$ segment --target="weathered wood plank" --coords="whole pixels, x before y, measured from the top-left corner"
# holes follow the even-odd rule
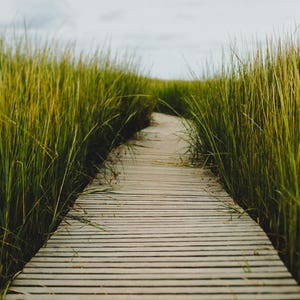
[[[147,294],[153,295],[162,294],[175,295],[182,294],[180,295],[193,294],[203,295],[212,294],[228,294],[232,295],[237,294],[254,294],[271,293],[269,294],[284,293],[290,294],[299,293],[299,287],[294,285],[282,286],[238,286],[220,287],[216,286],[208,287],[196,287],[192,286],[188,287],[183,286],[171,287],[162,287],[158,286],[146,287],[130,287],[132,286],[122,287],[117,286],[111,287],[102,287],[100,282],[95,286],[91,286],[87,287],[83,286],[78,287],[48,287],[44,286],[40,287],[30,286],[22,286],[21,291],[25,293],[38,294],[83,294],[90,295],[97,294],[101,295],[110,294],[112,295],[117,294],[127,294],[131,295],[136,294],[140,295]]]
[[[209,274],[214,273],[225,274],[229,273],[230,274],[234,273],[242,276],[249,272],[256,273],[260,273],[265,274],[277,272],[288,272],[284,266],[273,266],[270,264],[269,266],[255,267],[248,268],[248,266],[242,267],[229,267],[201,268],[201,270],[196,268],[179,268],[175,267],[171,268],[138,268],[140,269],[134,268],[67,268],[63,267],[59,268],[58,267],[54,268],[34,268],[26,267],[23,271],[24,273],[47,274],[88,274],[148,274],[179,273],[191,273],[200,272],[200,270],[202,274]]]
[[[265,245],[270,246],[271,244],[270,242],[263,239],[249,240],[233,240],[227,239],[229,240],[218,241],[214,240],[206,241],[200,240],[202,241],[185,241],[181,242],[179,241],[171,242],[167,241],[149,242],[148,243],[142,242],[130,242],[126,241],[122,242],[107,242],[92,240],[94,241],[85,240],[89,242],[85,248],[93,247],[98,247],[99,249],[106,248],[128,248],[126,247],[134,248],[143,247],[147,248],[152,247],[159,247],[163,249],[166,247],[184,247],[186,250],[186,247],[192,247],[215,246],[227,246],[232,245],[236,246],[247,245],[247,246],[252,245]],[[65,243],[61,241],[58,244],[52,241],[47,243],[48,248],[61,248],[70,247],[70,243]],[[76,248],[77,247],[82,247],[82,241],[77,242],[72,240],[72,247]]]
[[[238,218],[232,218],[229,216],[224,220],[211,220],[204,218],[161,218],[156,217],[150,218],[144,218],[137,217],[136,219],[132,218],[117,218],[103,219],[99,216],[99,222],[91,223],[84,221],[89,219],[87,218],[68,218],[58,227],[58,231],[69,230],[71,226],[73,232],[85,230],[86,232],[93,231],[105,233],[106,231],[102,229],[96,227],[92,225],[95,224],[107,226],[117,224],[126,224],[130,225],[137,224],[136,229],[139,230],[139,224],[151,225],[156,224],[158,229],[166,229],[167,226],[172,224],[181,227],[185,225],[187,227],[194,228],[190,225],[196,225],[198,232],[226,232],[230,231],[235,232],[247,231],[252,233],[253,232],[262,232],[261,228],[260,228],[255,224],[251,222],[244,222],[241,219],[240,223]],[[113,230],[111,233],[112,234],[116,233]]]
[[[119,231],[117,227],[110,229],[108,225],[104,225],[100,223],[95,223],[101,227],[99,228],[93,225],[87,226],[77,226],[73,230],[72,234],[77,235],[87,235],[87,239],[89,234],[98,235],[103,237],[108,236],[114,237],[119,238],[117,237],[142,236],[184,236],[193,236],[198,233],[205,232],[205,230],[212,232],[216,232],[217,227],[191,227],[183,228],[179,230],[175,228],[172,230],[166,229],[170,224],[166,223],[163,225],[167,226],[161,229],[161,230],[149,227],[148,229],[133,231],[135,230],[128,231],[120,230]],[[235,232],[240,233],[245,233],[249,232],[249,228],[246,226],[236,229],[232,228]],[[66,236],[70,232],[70,228],[71,227],[60,229],[60,236]],[[254,227],[252,231],[257,232]],[[128,224],[123,224],[124,227]],[[223,232],[227,232],[225,229]],[[222,232],[222,228],[220,231]]]
[[[59,279],[17,279],[14,283],[15,286],[20,286],[27,287],[32,286],[41,287],[45,286],[52,287],[79,287],[77,286],[86,287],[95,286],[110,287],[114,286],[119,287],[125,287],[129,286],[134,287],[173,287],[205,287],[209,286],[216,287],[227,287],[233,285],[233,279],[227,279],[202,280],[194,279],[181,279],[180,282],[177,280],[163,280],[159,279],[143,280],[110,280],[112,279],[103,280],[91,279],[86,280],[82,279],[77,280],[71,279],[57,280]],[[294,281],[290,279],[234,279],[234,286],[263,286],[267,287],[274,286],[294,286]]]
[[[208,262],[212,261],[216,263],[219,262],[229,262],[234,261],[241,262],[246,263],[244,262],[261,261],[265,261],[271,263],[274,261],[278,261],[278,255],[269,255],[249,256],[245,256],[241,255],[237,256],[208,256],[195,257],[183,256],[175,257],[177,256],[169,257],[164,260],[160,257],[95,257],[91,255],[87,257],[75,256],[73,254],[71,261],[70,257],[63,257],[55,256],[57,257],[37,256],[32,258],[30,262],[71,262],[69,261],[78,262],[128,262],[126,263],[133,262]]]
[[[280,292],[276,294],[242,294],[238,295],[232,294],[210,294],[203,295],[202,299],[209,300],[231,300],[235,299],[242,300],[298,300],[300,299],[298,294],[287,294]],[[201,299],[198,294],[196,295],[187,294],[183,295],[155,295],[155,299],[153,295],[152,295],[139,294],[141,295],[101,295],[101,299],[106,300],[155,300],[197,300]],[[10,295],[6,298],[9,300],[52,300],[54,296],[51,294],[48,295],[41,294],[37,295]],[[100,300],[99,295],[81,295],[67,294],[61,295],[55,294],[55,300],[70,300],[68,299],[77,300]]]
[[[135,252],[139,253],[144,252],[169,252],[176,253],[185,252],[209,251],[219,251],[217,250],[223,251],[226,249],[228,251],[233,251],[237,249],[237,247],[240,251],[249,250],[253,252],[255,256],[255,251],[273,249],[269,246],[258,247],[254,245],[249,245],[251,246],[245,245],[242,246],[238,245],[221,245],[218,250],[217,246],[189,247],[184,246],[180,247],[179,246],[169,247],[171,246],[165,247],[126,247],[122,246],[117,248],[117,252],[130,253]],[[96,252],[100,253],[111,252],[116,252],[116,249],[111,247],[107,248],[104,247],[100,248],[96,246],[87,244],[83,244],[75,248],[71,246],[65,247],[48,247],[40,249],[40,253],[53,252],[65,252],[69,251],[84,252]]]
[[[204,236],[188,237],[184,236],[182,237],[165,237],[161,238],[157,237],[139,238],[125,238],[120,236],[114,239],[107,237],[105,238],[100,235],[94,235],[87,237],[84,236],[85,240],[91,243],[130,243],[130,244],[138,242],[139,243],[154,243],[160,245],[171,242],[182,243],[187,243],[208,242],[236,241],[247,241],[251,243],[255,237],[257,241],[258,240],[262,240],[265,244],[265,236],[261,235],[256,236],[254,235],[250,236],[246,236],[239,234],[241,235],[230,236],[232,235],[218,236],[217,237],[211,236]],[[50,245],[60,243],[81,243],[83,236],[73,236],[68,235],[64,236],[54,237],[52,239],[48,240],[47,245]]]
[[[207,241],[212,240],[216,240],[220,241],[229,239],[232,240],[238,239],[245,240],[252,240],[256,237],[259,239],[265,239],[265,235],[261,232],[249,234],[250,235],[246,236],[241,232],[236,232],[232,233],[228,232],[215,233],[205,233],[201,232],[197,234],[192,234],[188,235],[184,234],[158,234],[154,236],[142,234],[143,235],[137,235],[133,234],[128,236],[120,235],[108,236],[101,233],[97,234],[92,232],[87,237],[85,233],[72,233],[68,232],[62,233],[53,235],[47,243],[63,240],[72,242],[72,240],[82,240],[83,237],[88,240],[115,241],[121,241],[125,240],[129,242],[139,240],[140,242],[155,241],[170,241],[174,240],[183,241],[187,241],[194,240],[192,241],[202,240]]]
[[[278,260],[266,261],[218,261],[200,262],[196,261],[190,262],[173,261],[163,262],[82,262],[74,260],[66,262],[30,261],[27,265],[27,267],[32,268],[96,268],[100,269],[107,268],[113,269],[111,268],[133,268],[137,269],[162,268],[192,268],[196,269],[207,268],[215,268],[219,267],[230,268],[239,267],[247,269],[250,273],[252,267],[256,267],[283,266],[282,262]]]
[[[190,256],[194,257],[211,256],[231,256],[264,255],[277,254],[275,250],[269,249],[260,249],[258,250],[254,248],[250,249],[234,249],[220,250],[222,249],[214,250],[198,250],[178,251],[174,251],[171,249],[168,251],[163,251],[159,249],[155,249],[152,251],[119,251],[101,251],[101,252],[97,249],[83,249],[79,250],[71,247],[65,249],[65,251],[50,250],[40,251],[36,254],[36,257],[54,256],[55,257],[71,257],[75,255],[82,257],[179,257]]]
[[[186,152],[186,142],[179,137],[183,136],[181,123],[177,118],[160,115],[156,115],[156,124],[139,133],[139,140],[129,142],[132,148],[129,152],[123,145],[118,150],[121,160],[115,160],[113,152],[110,159],[112,167],[101,171],[78,198],[74,206],[47,243],[25,267],[23,271],[13,282],[7,299],[12,300],[52,300],[91,300],[95,299],[118,300],[207,300],[211,299],[226,300],[275,300],[300,299],[300,289],[280,259],[276,251],[262,229],[230,198],[208,169],[189,167]]]
[[[283,272],[255,273],[218,273],[202,273],[195,271],[192,272],[186,273],[175,272],[177,273],[164,273],[156,274],[158,273],[134,274],[130,273],[124,274],[115,274],[89,273],[83,274],[77,273],[73,274],[69,273],[55,273],[55,278],[55,279],[68,280],[121,280],[119,281],[128,280],[132,281],[139,280],[197,280],[201,281],[212,280],[218,280],[223,279],[227,280],[232,279],[237,280],[241,279],[244,280],[253,279],[257,279],[262,280],[271,279],[275,281],[284,279],[292,281],[290,275],[287,271]],[[52,280],[54,277],[49,276],[47,273],[43,274],[39,273],[21,273],[16,280],[23,279],[43,279]]]

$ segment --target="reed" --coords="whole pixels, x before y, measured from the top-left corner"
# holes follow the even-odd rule
[[[3,35],[0,39],[0,237],[0,281],[2,288],[13,275],[34,253],[43,243],[47,237],[56,227],[58,222],[76,196],[88,182],[96,169],[96,165],[103,160],[109,151],[114,145],[149,123],[151,112],[155,104],[152,99],[144,94],[148,89],[148,80],[139,74],[139,67],[130,59],[120,60],[111,57],[107,51],[97,51],[91,55],[76,55],[72,47],[47,42],[42,45],[30,42],[28,38],[8,42]]]
[[[154,78],[151,82],[151,87],[150,92],[156,100],[157,105],[156,106],[156,111],[170,114],[182,116],[186,116],[187,111],[186,106],[184,99],[186,96],[190,95],[196,86],[196,82],[192,81],[176,80],[154,80]]]
[[[289,36],[276,42],[269,39],[265,48],[259,46],[243,58],[232,50],[230,62],[224,64],[219,72],[208,69],[206,75],[192,81],[169,81],[153,82],[155,93],[161,100],[158,109],[186,116],[191,119],[190,138],[194,154],[194,159],[208,162],[211,168],[220,179],[229,193],[262,225],[287,265],[296,277],[300,281],[300,143],[300,42]]]
[[[300,177],[300,49],[300,43],[288,37],[275,43],[269,40],[265,49],[258,47],[257,51],[243,60],[233,52],[230,66],[224,65],[221,72],[212,78],[204,78],[190,96],[184,99],[194,124],[193,133],[193,141],[196,153],[204,153],[207,159],[229,192],[265,229],[283,258],[297,279],[300,280]]]

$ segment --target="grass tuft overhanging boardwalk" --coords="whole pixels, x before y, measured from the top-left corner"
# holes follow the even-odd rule
[[[185,152],[188,144],[182,139],[184,128],[177,118],[155,113],[153,125],[140,132],[137,139],[130,142],[131,147],[121,146],[112,154],[115,159],[112,168],[101,171],[92,184],[80,195],[71,211],[47,243],[25,267],[23,271],[14,281],[7,299],[73,300],[107,299],[158,300],[255,299],[300,299],[300,288],[287,270],[262,229],[238,206],[232,200],[221,187],[208,169],[188,167]]]

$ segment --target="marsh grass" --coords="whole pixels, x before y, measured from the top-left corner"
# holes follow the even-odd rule
[[[153,79],[151,82],[151,93],[156,100],[156,111],[169,114],[180,116],[187,116],[187,108],[185,103],[184,98],[191,94],[195,87],[197,83],[192,81],[174,80],[157,80]]]
[[[239,202],[245,208],[251,209],[252,214],[270,234],[274,243],[297,278],[300,279],[300,177],[300,75],[300,47],[299,43],[289,38],[275,44],[269,41],[265,50],[259,48],[249,59],[242,60],[234,54],[229,69],[224,68],[220,76],[202,82],[195,94],[187,99],[190,113],[196,127],[197,135],[194,140],[197,151],[204,153],[215,163],[218,174],[228,190]]]
[[[264,228],[271,238],[286,263],[297,279],[300,280],[300,157],[300,43],[291,36],[277,42],[267,41],[267,47],[259,47],[245,58],[240,57],[233,50],[230,64],[224,64],[220,71],[213,76],[204,78],[192,85],[180,82],[164,87],[164,98],[172,107],[172,101],[176,97],[177,89],[183,89],[178,95],[183,102],[179,106],[175,100],[174,107],[181,107],[192,120],[194,125],[190,132],[196,157],[205,157],[226,188],[233,196]]]
[[[0,233],[1,237],[0,248],[0,280],[2,288],[13,275],[34,253],[43,243],[48,234],[55,229],[60,218],[68,208],[71,202],[87,183],[95,171],[95,166],[104,159],[113,146],[139,129],[147,125],[154,105],[153,100],[145,94],[149,81],[140,75],[137,67],[131,59],[119,61],[101,50],[91,55],[75,55],[72,47],[61,47],[51,42],[40,45],[34,44],[27,39],[7,42],[3,35],[0,39]]]

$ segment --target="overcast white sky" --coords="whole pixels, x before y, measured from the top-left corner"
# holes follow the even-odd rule
[[[300,25],[300,0],[0,0],[0,29],[6,29],[14,26],[16,30],[23,30],[24,19],[28,25],[29,31],[44,36],[55,36],[59,39],[76,41],[79,48],[88,50],[97,45],[101,47],[109,39],[113,50],[134,52],[140,57],[146,69],[151,69],[151,75],[162,78],[187,78],[189,74],[188,65],[195,71],[200,71],[206,60],[211,58],[216,63],[220,61],[223,46],[227,48],[230,41],[235,38],[239,41],[241,37],[249,41],[254,37],[261,41],[274,32],[290,31],[295,29],[296,25]]]

